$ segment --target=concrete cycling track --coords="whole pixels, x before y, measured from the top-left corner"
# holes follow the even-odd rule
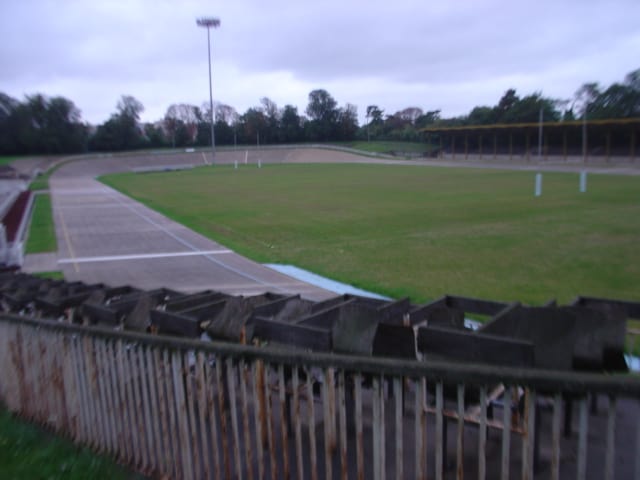
[[[267,291],[290,294],[300,294],[307,299],[320,300],[331,297],[334,293],[289,277],[243,257],[177,223],[97,181],[98,175],[149,168],[210,164],[210,152],[185,152],[168,154],[138,153],[127,155],[108,155],[75,160],[60,166],[50,178],[50,189],[58,248],[57,269],[62,270],[67,280],[112,285],[130,285],[147,289],[162,287],[188,292],[210,289],[235,294],[251,295]],[[221,164],[296,163],[342,162],[472,166],[487,168],[511,168],[537,170],[541,165],[476,160],[468,162],[437,160],[402,160],[367,157],[344,151],[306,147],[221,151],[217,153],[216,162]],[[621,166],[590,169],[604,173],[638,174],[638,167],[631,163]],[[562,162],[544,165],[545,170],[574,171],[583,167],[578,163]]]

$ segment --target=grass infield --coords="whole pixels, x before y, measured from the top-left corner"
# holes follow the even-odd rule
[[[410,295],[413,301],[424,301],[449,293],[507,301],[544,302],[553,297],[565,303],[578,294],[640,300],[640,221],[640,177],[589,175],[587,193],[578,193],[578,174],[544,173],[543,196],[534,198],[534,172],[372,165],[268,165],[261,168],[205,167],[187,171],[139,175],[126,173],[102,177],[102,181],[185,225],[257,261],[292,264],[341,281],[395,297]]]

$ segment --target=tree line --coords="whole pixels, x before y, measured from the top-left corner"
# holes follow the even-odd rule
[[[214,134],[217,145],[256,145],[313,142],[341,142],[359,140],[424,141],[421,129],[431,126],[454,126],[537,122],[541,111],[544,121],[572,120],[586,116],[590,119],[640,117],[640,68],[628,74],[623,80],[604,88],[596,83],[586,83],[579,88],[572,99],[553,99],[538,93],[519,96],[515,89],[508,89],[494,106],[476,106],[466,115],[442,119],[440,110],[425,110],[414,105],[388,115],[376,104],[366,106],[364,124],[359,125],[356,105],[348,104],[340,106],[329,92],[321,88],[309,92],[307,109],[301,114],[296,106],[288,104],[281,108],[267,97],[241,115],[231,106],[221,103],[214,105]],[[116,110],[106,122],[94,127],[82,121],[80,111],[71,100],[61,97],[48,97],[42,94],[27,95],[22,102],[0,92],[0,154],[56,154],[95,151],[117,151],[147,148],[207,146],[211,144],[211,111],[208,103],[198,106],[186,104],[170,105],[162,119],[152,123],[140,123],[140,115],[144,110],[142,103],[130,95],[123,95],[116,105]]]

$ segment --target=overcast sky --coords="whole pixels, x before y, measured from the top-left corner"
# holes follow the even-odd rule
[[[219,16],[221,27],[212,32],[213,78],[214,100],[231,105],[241,113],[267,96],[280,107],[293,103],[303,114],[311,90],[324,87],[340,104],[355,103],[362,121],[367,104],[376,104],[389,114],[411,105],[427,110],[441,109],[443,117],[465,114],[476,105],[495,105],[504,91],[512,86],[522,95],[538,91],[553,98],[570,98],[582,83],[594,80],[605,86],[623,79],[625,74],[640,67],[640,0],[385,0],[235,0],[231,1],[179,0],[0,0],[0,91],[22,100],[25,94],[63,95],[76,103],[86,121],[102,124],[114,111],[121,94],[133,95],[144,104],[143,121],[158,121],[172,102],[200,105],[208,99],[206,30],[196,27],[197,16]]]

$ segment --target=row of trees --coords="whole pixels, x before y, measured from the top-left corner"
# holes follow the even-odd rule
[[[36,153],[34,154],[48,153],[53,154],[81,152],[87,150],[88,132],[88,126],[82,123],[80,112],[71,100],[61,97],[48,98],[40,94],[26,97],[25,102],[20,102],[0,92],[0,154]]]
[[[269,97],[262,98],[259,104],[240,115],[232,106],[221,104],[215,106],[215,128],[216,145],[261,144],[364,140],[373,139],[380,140],[423,141],[422,128],[430,126],[452,126],[536,122],[542,110],[544,121],[572,120],[585,114],[590,118],[619,118],[640,117],[640,69],[627,75],[623,81],[603,89],[596,83],[583,84],[571,100],[552,99],[536,93],[520,97],[514,89],[508,89],[495,106],[475,106],[468,115],[442,119],[440,110],[426,110],[413,106],[388,115],[377,105],[367,105],[364,125],[359,126],[356,106],[348,103],[341,108],[327,90],[317,89],[309,93],[308,104],[302,115],[293,104],[280,108]],[[104,123],[94,128],[82,122],[80,112],[73,102],[62,97],[48,98],[40,94],[29,96],[22,102],[0,93],[0,154],[55,154],[88,151],[113,151],[143,148],[205,146],[211,143],[211,114],[208,103],[200,107],[186,104],[170,105],[163,119],[158,122],[143,124],[139,121],[144,106],[132,96],[123,96],[118,102],[115,113]]]

